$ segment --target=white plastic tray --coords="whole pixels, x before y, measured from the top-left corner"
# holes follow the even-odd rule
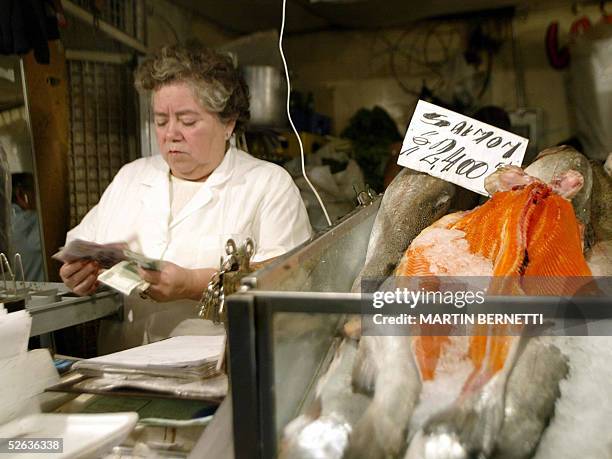
[[[102,414],[56,414],[48,413],[30,415],[10,422],[0,426],[0,438],[4,439],[11,438],[22,441],[35,438],[56,439],[63,439],[63,451],[59,453],[38,453],[18,452],[1,455],[3,459],[40,459],[44,457],[60,459],[94,457],[98,457],[123,441],[134,427],[138,419],[137,413],[130,412]]]

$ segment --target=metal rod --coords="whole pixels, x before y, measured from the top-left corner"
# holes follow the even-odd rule
[[[0,259],[3,265],[5,265],[7,269],[12,281],[14,282],[15,278],[9,262],[5,254],[4,253],[0,253]],[[5,275],[4,274],[4,270],[2,270],[2,272],[4,280],[4,284],[5,290],[9,291],[8,290],[8,287]]]
[[[17,275],[18,269],[20,270],[21,274],[21,280],[24,291],[26,290],[25,277],[25,276],[22,259],[20,253],[16,253],[14,257],[15,274]],[[17,288],[15,293],[16,295],[17,293]]]
[[[88,127],[90,123],[88,118],[89,106],[92,102],[87,91],[88,85],[86,84],[87,72],[92,64],[88,62],[80,62],[81,74],[82,101],[83,117],[83,159],[85,198],[85,205],[86,209],[83,215],[78,215],[78,219],[80,220],[90,208],[89,195],[90,197],[90,187],[89,154],[89,144]]]
[[[105,87],[106,101],[106,127],[105,125],[106,133],[106,157],[107,161],[106,166],[106,173],[108,174],[105,179],[106,184],[108,184],[113,174],[112,163],[111,131],[111,118],[112,116],[110,102],[109,74],[111,73],[109,68],[105,67],[104,83]]]
[[[0,271],[2,276],[4,288],[4,291],[7,291],[8,289],[5,272],[4,265],[4,264],[0,258]],[[4,254],[0,254],[3,256],[4,256]]]
[[[67,60],[90,61],[99,63],[122,64],[130,62],[134,57],[128,53],[115,53],[95,51],[85,50],[72,50],[70,49],[65,51],[65,56]]]
[[[75,136],[75,124],[76,119],[75,114],[75,109],[76,103],[74,99],[74,92],[75,84],[73,74],[75,71],[75,66],[82,64],[80,63],[68,62],[69,87],[70,111],[71,124],[69,133],[70,137],[69,167],[70,181],[69,185],[71,205],[71,213],[70,217],[72,226],[76,225],[78,217],[77,192],[77,174]],[[84,117],[84,108],[82,111]],[[82,92],[80,97],[83,97]],[[83,106],[82,101],[80,106]]]
[[[118,111],[119,117],[119,125],[118,127],[120,151],[120,159],[122,165],[130,161],[128,145],[129,141],[127,134],[128,130],[128,121],[123,109]],[[126,80],[127,79],[122,69],[118,68],[116,73],[118,93],[120,98],[125,94]]]
[[[89,12],[69,0],[63,0],[62,4],[66,12],[83,21],[93,26],[95,22],[96,22],[99,29],[111,37],[124,44],[142,53],[147,53],[147,47],[142,43],[108,23],[102,20],[95,21],[94,16]]]
[[[101,66],[103,66],[105,70],[106,65],[97,62],[92,64],[94,68],[93,77],[96,97],[95,120],[95,126],[96,146],[95,150],[97,171],[97,195],[101,196],[104,190],[104,187],[101,182],[102,173],[101,166],[101,152],[100,139],[101,135],[100,118],[100,88],[101,84],[99,80],[99,71]],[[102,80],[106,79],[103,73]]]
[[[35,183],[35,190],[36,208],[41,210],[41,199],[40,184],[38,179],[39,175],[36,153],[34,147],[33,129],[30,114],[30,103],[23,57],[19,59],[20,69],[20,77],[21,81],[24,106],[24,116],[27,126],[27,135],[30,140],[29,145],[29,152],[32,158],[33,173],[36,178]],[[46,281],[49,277],[49,266],[46,254],[46,248],[45,235],[43,229],[45,222],[41,213],[39,215],[38,230],[41,248],[44,279]]]

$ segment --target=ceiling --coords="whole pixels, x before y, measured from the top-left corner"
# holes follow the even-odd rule
[[[356,29],[406,26],[414,21],[433,17],[459,15],[510,8],[534,8],[536,3],[538,9],[560,4],[572,5],[572,0],[494,0],[431,0],[427,1],[393,0],[380,1],[374,0],[286,0],[286,31],[288,35],[324,30]],[[280,27],[282,8],[282,0],[234,0],[230,2],[214,0],[174,0],[174,3],[180,5],[216,25],[230,34],[241,35]]]

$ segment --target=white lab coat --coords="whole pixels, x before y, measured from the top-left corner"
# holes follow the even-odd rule
[[[306,211],[298,190],[289,174],[279,166],[257,159],[232,146],[226,154],[222,162],[175,218],[171,222],[169,166],[160,155],[142,158],[125,165],[117,174],[102,196],[99,202],[67,236],[67,242],[77,238],[100,243],[127,241],[131,249],[152,258],[166,260],[187,268],[218,268],[226,238],[236,234],[238,238],[251,237],[256,245],[253,261],[262,261],[282,254],[308,239],[312,232]],[[197,302],[185,300],[168,303],[156,303],[133,294],[125,299],[125,319],[121,326],[105,326],[99,341],[102,353],[138,345],[152,337],[158,338],[183,319],[197,316]],[[167,310],[162,321],[157,320],[157,328],[161,322],[167,330],[150,330],[153,315]]]

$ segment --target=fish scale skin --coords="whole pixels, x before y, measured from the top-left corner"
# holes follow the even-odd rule
[[[540,276],[589,276],[590,272],[581,252],[579,227],[571,204],[565,199],[551,192],[550,186],[537,182],[518,189],[496,193],[489,201],[448,226],[448,228],[463,231],[472,252],[494,260],[494,276]],[[472,336],[470,355],[477,369],[483,361],[488,339],[493,343],[492,359],[490,365],[494,372],[503,367],[507,350],[503,337],[488,337],[484,336]],[[447,341],[427,336],[416,338],[417,359],[421,365],[420,372],[427,380],[434,377],[439,348]],[[422,248],[410,246],[396,270],[397,276],[430,276],[435,274],[427,270],[431,262],[422,254]],[[509,284],[501,284],[496,287],[506,293]],[[523,264],[527,256],[528,264]],[[562,252],[558,247],[565,247]],[[427,362],[429,366],[422,366]],[[520,288],[518,284],[514,288]]]
[[[573,148],[568,146],[563,145],[546,149],[542,151],[534,162],[525,168],[526,173],[545,182],[550,182],[553,177],[569,170],[573,170],[578,172],[584,177],[584,183],[582,188],[571,200],[576,216],[583,224],[588,225],[591,217],[591,199],[593,183],[593,172],[589,160],[583,155]]]
[[[488,202],[447,227],[464,232],[471,251],[493,261],[495,280],[489,287],[489,294],[522,293],[522,277],[543,276],[587,276],[591,274],[582,254],[582,244],[579,225],[571,203],[553,192],[550,186],[537,181],[528,185],[496,193]],[[503,430],[504,416],[504,388],[517,357],[520,339],[509,335],[504,326],[495,326],[502,336],[476,336],[471,337],[468,356],[476,368],[464,386],[460,396],[451,407],[429,420],[415,443],[411,444],[406,457],[439,458],[470,457],[474,454],[488,458],[496,444],[497,438]],[[422,376],[433,380],[438,359],[446,344],[444,337],[417,336],[412,340]],[[531,437],[525,449],[532,450],[540,435],[555,399],[549,397],[539,405],[543,415],[525,422],[524,434]],[[412,255],[420,258],[419,266],[436,264],[422,255],[422,248],[410,246],[400,265],[397,275],[435,275],[419,269],[418,274],[410,270],[415,265],[405,260]],[[517,431],[516,420],[509,415],[504,439],[511,435],[507,429]],[[557,290],[552,292],[545,288],[556,288],[553,283],[542,283],[541,293],[562,293]],[[549,386],[551,394],[558,388],[559,378],[553,376]]]
[[[509,377],[505,399],[505,414],[503,426],[499,434],[493,456],[496,459],[525,459],[531,456],[554,408],[555,403],[560,394],[559,382],[567,376],[569,369],[567,360],[555,345],[549,344],[544,338],[535,338],[529,340],[519,357]]]
[[[405,168],[394,179],[385,192],[371,232],[364,266],[355,280],[352,290],[356,292],[360,291],[362,278],[373,277],[387,277],[392,274],[410,243],[418,234],[448,212],[455,192],[455,186],[443,180]]]

